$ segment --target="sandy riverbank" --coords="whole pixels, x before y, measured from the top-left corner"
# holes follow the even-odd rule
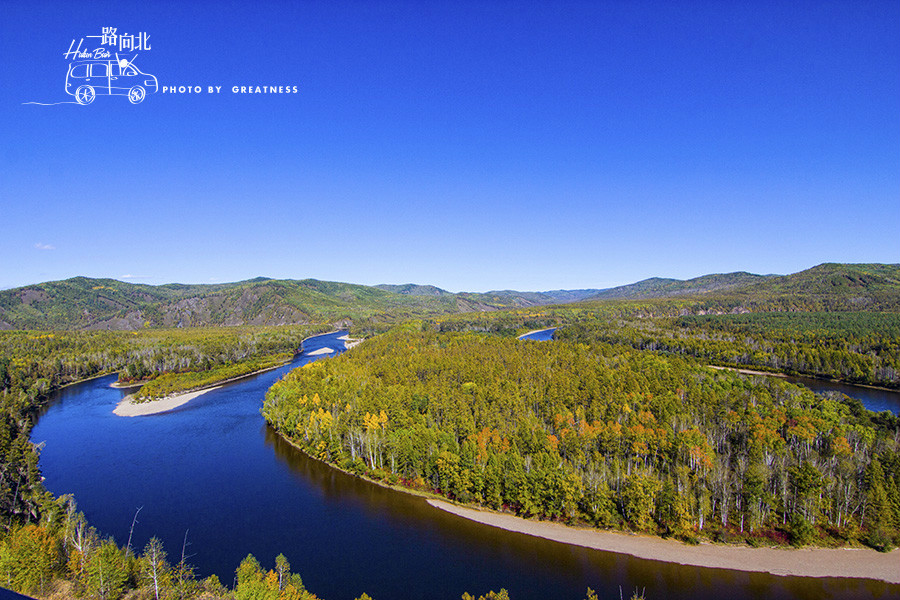
[[[174,409],[205,393],[234,382],[276,369],[288,364],[289,360],[282,363],[235,377],[217,382],[203,389],[194,390],[164,398],[137,403],[132,401],[134,395],[129,395],[122,399],[113,411],[117,416],[143,416],[161,413]]]
[[[888,553],[881,553],[868,548],[831,549],[827,548],[752,548],[748,546],[723,545],[704,542],[698,545],[690,545],[674,540],[651,536],[599,530],[586,527],[578,528],[550,522],[532,520],[489,510],[464,507],[436,498],[430,493],[374,480],[341,469],[335,465],[309,455],[304,449],[279,433],[281,438],[307,456],[344,473],[399,492],[424,497],[431,506],[460,517],[482,524],[563,543],[633,556],[637,558],[707,568],[718,568],[749,572],[760,572],[784,576],[864,578],[900,584],[900,548]]]
[[[147,402],[134,403],[132,395],[126,396],[113,411],[115,415],[128,417],[152,415],[172,410],[207,392],[227,384],[271,370],[278,368],[289,361],[219,382],[212,386],[204,389],[190,391],[185,393]],[[309,353],[312,356],[335,353],[335,349],[324,347]],[[347,339],[358,344],[361,340],[352,340],[346,335],[339,338],[347,343]],[[304,339],[310,339],[324,334],[317,334]]]
[[[338,337],[337,339],[344,341],[344,347],[348,350],[357,345],[362,343],[363,339],[358,339],[352,338],[348,335]]]
[[[750,375],[757,375],[785,378],[788,376],[781,373],[760,371],[756,370],[744,369],[733,367],[718,366],[712,365],[706,365],[710,368],[718,370],[725,370]]]
[[[324,347],[307,353],[308,356],[314,356],[334,353],[335,351],[333,348]]]
[[[147,382],[145,381],[134,382],[128,383],[121,383],[117,381],[110,384],[110,388],[121,389],[127,389],[132,388],[141,387]]]
[[[867,548],[840,549],[812,548],[795,549],[759,548],[702,543],[696,546],[652,536],[610,532],[586,528],[575,528],[556,523],[530,520],[506,514],[461,507],[441,500],[429,499],[428,503],[437,508],[483,524],[561,542],[600,550],[626,554],[640,558],[693,566],[811,577],[841,577],[874,579],[900,584],[900,548],[888,553],[880,553]]]
[[[129,417],[143,416],[161,413],[172,410],[185,404],[191,400],[205,393],[221,386],[207,388],[156,400],[138,403],[133,402],[133,395],[126,396],[116,407],[112,412],[118,416]]]

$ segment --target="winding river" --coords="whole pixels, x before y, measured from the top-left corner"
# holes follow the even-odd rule
[[[189,560],[201,577],[216,573],[223,582],[231,585],[237,564],[251,552],[269,569],[278,553],[284,553],[309,590],[326,600],[350,600],[366,592],[377,600],[412,599],[458,599],[464,591],[480,594],[506,587],[513,600],[547,599],[582,600],[589,585],[603,598],[627,597],[636,589],[644,589],[648,600],[672,599],[843,598],[883,598],[900,596],[900,586],[864,580],[802,578],[689,567],[580,548],[480,525],[430,507],[423,499],[383,488],[341,473],[296,451],[267,427],[259,412],[266,389],[287,371],[322,356],[310,354],[322,348],[343,349],[340,332],[308,339],[303,354],[286,366],[215,389],[170,412],[139,418],[116,417],[111,411],[126,392],[109,387],[116,376],[95,379],[60,390],[33,430],[32,441],[45,443],[40,462],[47,488],[55,494],[72,493],[91,524],[123,545],[138,509],[132,545],[141,549],[153,534],[163,540],[170,557],[179,557],[186,535]]]

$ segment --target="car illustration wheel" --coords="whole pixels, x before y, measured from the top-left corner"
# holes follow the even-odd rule
[[[145,89],[141,86],[135,86],[130,89],[128,95],[129,101],[133,104],[137,104],[143,101],[146,95]]]
[[[87,85],[83,85],[78,87],[75,93],[75,97],[77,102],[82,105],[87,105],[93,102],[96,95],[94,90],[92,86]]]

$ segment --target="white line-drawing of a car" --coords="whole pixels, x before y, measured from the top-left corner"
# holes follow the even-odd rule
[[[96,95],[125,95],[133,105],[142,102],[146,94],[158,92],[158,81],[156,77],[142,72],[128,59],[109,59],[80,60],[70,63],[66,78],[65,93],[74,96],[78,104],[87,105],[94,101]]]

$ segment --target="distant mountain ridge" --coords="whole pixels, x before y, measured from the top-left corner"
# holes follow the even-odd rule
[[[609,299],[641,299],[667,297],[729,290],[759,283],[768,279],[778,277],[777,275],[758,275],[745,272],[734,272],[732,273],[706,275],[688,280],[683,280],[653,277],[631,284],[602,290],[588,299],[592,300]]]
[[[588,299],[602,291],[598,289],[579,289],[575,290],[556,290],[540,292],[521,292],[510,290],[503,290],[486,292],[484,295],[490,297],[516,299],[521,303],[525,303],[529,305],[559,304],[577,302]]]
[[[275,325],[317,322],[339,322],[346,319],[375,318],[392,319],[504,308],[504,304],[490,304],[454,295],[431,297],[395,293],[369,286],[314,280],[280,280],[261,278],[227,284],[170,284],[155,286],[122,282],[117,280],[75,277],[67,280],[37,284],[0,292],[0,329],[138,329],[144,327],[180,327],[214,325]]]
[[[280,280],[260,277],[240,282],[217,284],[180,284],[152,285],[128,283],[116,280],[79,277],[0,291],[0,329],[138,329],[144,327],[166,327],[297,324],[368,319],[391,321],[463,312],[486,311],[588,301],[633,300],[680,298],[704,301],[729,310],[900,310],[900,264],[845,264],[827,263],[790,275],[759,275],[743,272],[707,275],[687,280],[653,278],[615,288],[524,292],[501,290],[479,293],[453,293],[431,285],[408,284],[371,286],[314,280]]]
[[[588,300],[627,300],[673,298],[686,298],[707,301],[742,310],[877,310],[900,311],[900,264],[856,264],[824,263],[791,275],[756,275],[744,272],[707,275],[687,280],[652,278],[628,285],[603,290]]]
[[[374,287],[384,290],[402,294],[432,296],[459,295],[468,298],[476,298],[481,300],[508,303],[515,306],[532,306],[559,303],[565,303],[576,302],[587,299],[604,290],[597,289],[559,290],[540,292],[525,292],[513,290],[495,290],[481,293],[471,292],[462,292],[458,294],[430,285],[406,284],[399,285],[379,284]]]
[[[442,289],[432,285],[421,285],[408,283],[410,284],[393,285],[391,284],[381,284],[374,286],[379,289],[394,293],[409,295],[430,296],[438,296],[453,295],[453,293]]]

